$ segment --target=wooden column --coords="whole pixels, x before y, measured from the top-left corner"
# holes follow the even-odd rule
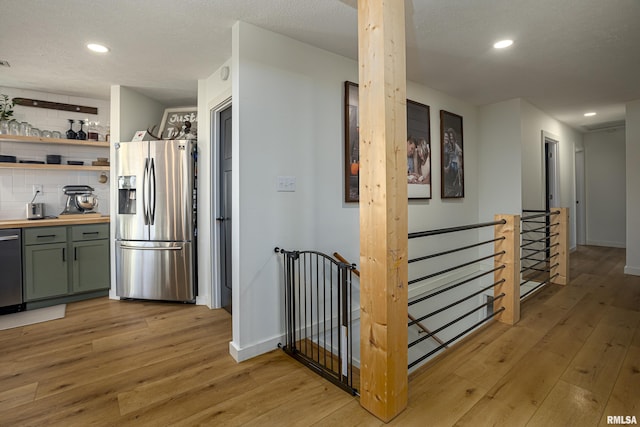
[[[505,224],[499,224],[495,226],[495,238],[505,237],[504,239],[496,241],[494,245],[496,254],[503,251],[506,253],[495,257],[495,267],[506,266],[494,272],[494,278],[496,282],[504,279],[504,282],[494,287],[494,298],[503,293],[506,295],[494,302],[494,312],[502,308],[506,309],[502,313],[497,315],[496,319],[501,322],[512,325],[518,322],[520,318],[520,279],[521,275],[520,256],[520,215],[495,215],[495,221],[506,220]]]
[[[550,228],[551,234],[559,234],[550,238],[551,251],[550,255],[554,257],[550,261],[550,265],[559,264],[550,270],[550,278],[557,274],[559,275],[552,279],[552,283],[565,285],[570,281],[569,252],[569,208],[552,208],[551,211],[561,211],[556,215],[551,215],[550,220],[550,224],[558,223],[560,224]],[[559,244],[554,246],[557,242]]]
[[[404,7],[404,0],[358,0],[360,168],[360,211],[361,319],[361,379],[360,402],[363,407],[385,422],[391,420],[406,407],[408,374],[407,301],[407,243],[408,239],[407,212],[406,89]]]

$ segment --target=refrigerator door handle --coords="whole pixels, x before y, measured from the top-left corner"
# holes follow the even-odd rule
[[[155,163],[153,157],[151,160],[151,166],[150,170],[152,178],[149,180],[150,190],[150,206],[149,208],[150,224],[153,225],[155,224],[156,200],[156,184]],[[151,195],[153,197],[153,201],[151,204]],[[151,189],[152,186],[152,191]]]
[[[142,190],[142,202],[143,206],[144,224],[149,225],[148,209],[147,202],[146,197],[147,199],[147,191],[146,191],[148,171],[149,171],[149,159],[146,157],[145,162],[143,177]]]
[[[180,251],[184,248],[175,246],[169,247],[148,247],[136,246],[132,246],[121,244],[120,243],[119,247],[123,249],[134,250],[138,250],[159,251]]]

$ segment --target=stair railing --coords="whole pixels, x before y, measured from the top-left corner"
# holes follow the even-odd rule
[[[409,327],[452,309],[457,308],[463,303],[467,302],[492,289],[494,295],[485,303],[478,305],[434,329],[430,332],[408,343],[410,349],[420,343],[440,332],[444,331],[481,310],[485,309],[489,313],[478,321],[456,333],[450,333],[451,337],[444,341],[440,340],[440,345],[420,355],[407,365],[411,369],[455,342],[459,339],[491,319],[502,314],[507,309],[500,305],[500,300],[506,297],[508,292],[495,292],[497,288],[506,282],[506,278],[497,278],[496,273],[507,266],[497,263],[497,258],[507,253],[505,249],[500,249],[499,244],[507,238],[502,235],[496,235],[495,238],[469,244],[427,255],[417,257],[407,260],[410,264],[451,254],[486,245],[493,244],[496,249],[492,254],[465,262],[430,273],[409,281],[409,286],[485,261],[494,259],[494,268],[464,278],[409,301],[409,308],[414,307],[437,296],[448,292],[467,284],[472,285],[477,284],[483,277],[494,274],[494,282],[486,286],[479,287],[475,291],[467,293],[461,298],[457,298],[452,302],[431,310],[426,313],[415,317],[408,323]],[[495,227],[505,225],[507,220],[500,218],[495,221],[419,232],[409,234],[408,238],[413,239],[477,229],[488,227]]]

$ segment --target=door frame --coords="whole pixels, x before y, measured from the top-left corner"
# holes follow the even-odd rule
[[[220,230],[216,219],[220,214],[219,176],[220,172],[220,112],[232,105],[232,100],[230,96],[210,109],[210,139],[211,143],[210,162],[211,166],[210,185],[210,190],[212,194],[211,204],[212,208],[209,217],[210,229],[212,230],[211,249],[211,256],[212,260],[211,265],[211,304],[212,308],[221,308],[222,304],[221,291],[222,283],[220,275]]]
[[[585,245],[587,240],[586,231],[586,217],[587,213],[586,206],[586,196],[585,161],[585,153],[584,149],[580,148],[575,150],[575,168],[576,190],[576,245]]]
[[[547,202],[549,202],[548,206],[551,208],[556,207],[560,207],[560,201],[559,164],[558,160],[559,146],[559,139],[557,136],[545,131],[542,131],[541,145],[542,165],[542,194],[543,206],[547,207]],[[548,143],[551,159],[549,163],[549,170],[547,175],[547,152],[546,147]],[[549,193],[553,194],[553,199],[549,200],[547,189],[547,176],[549,181]]]

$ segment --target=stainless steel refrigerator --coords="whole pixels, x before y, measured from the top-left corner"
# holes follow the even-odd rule
[[[194,302],[196,295],[195,266],[195,216],[196,212],[195,173],[195,140],[161,140],[157,141],[144,141],[122,142],[115,144],[115,163],[118,191],[116,227],[116,294],[122,298]]]

